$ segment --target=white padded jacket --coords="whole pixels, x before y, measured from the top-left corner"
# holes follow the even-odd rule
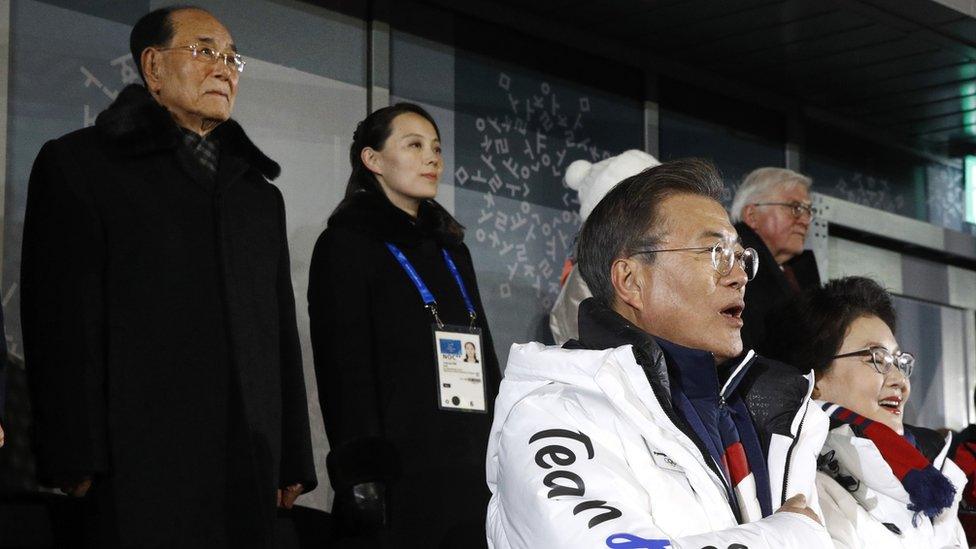
[[[487,528],[489,543],[494,549],[523,548],[619,548],[812,549],[833,547],[825,529],[807,516],[782,512],[747,524],[738,524],[728,503],[723,481],[711,471],[697,447],[672,421],[659,402],[630,345],[604,350],[571,350],[533,343],[513,345],[496,405],[487,458],[487,478],[492,494],[488,509]],[[790,425],[791,436],[773,435],[767,456],[771,495],[774,510],[786,498],[801,492],[820,517],[815,486],[816,462],[827,431],[827,416],[809,400],[809,390]]]

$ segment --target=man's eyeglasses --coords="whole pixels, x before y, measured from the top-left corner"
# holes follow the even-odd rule
[[[795,219],[799,219],[803,217],[808,217],[811,219],[815,216],[816,212],[811,205],[793,201],[795,202],[776,202],[752,203],[753,206],[778,206],[790,208],[792,214]]]
[[[754,278],[758,270],[759,262],[757,252],[750,247],[737,252],[734,247],[722,242],[719,242],[710,247],[695,247],[638,251],[632,255],[668,252],[689,251],[700,253],[710,252],[712,265],[715,270],[722,276],[727,276],[732,270],[737,261],[750,281]]]
[[[239,73],[243,72],[246,62],[241,55],[234,53],[222,53],[213,48],[206,46],[202,46],[197,43],[185,46],[179,46],[164,48],[157,48],[158,51],[186,50],[190,51],[193,58],[208,64],[214,64],[220,60],[224,62],[226,66]]]
[[[883,347],[878,346],[874,346],[869,348],[861,350],[834,356],[833,359],[837,359],[849,357],[867,356],[871,358],[871,362],[875,370],[882,375],[887,375],[895,366],[903,373],[906,378],[911,376],[915,363],[915,357],[909,353],[897,352],[893,354]]]

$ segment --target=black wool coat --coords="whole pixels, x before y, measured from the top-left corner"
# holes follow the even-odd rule
[[[747,284],[745,295],[745,309],[742,315],[744,323],[741,333],[745,350],[753,349],[761,354],[773,356],[773,347],[767,340],[767,320],[771,315],[780,310],[794,297],[795,293],[782,270],[776,262],[772,254],[759,235],[744,223],[734,224],[743,247],[756,249],[759,260],[759,269],[755,278]],[[819,286],[820,279],[815,256],[811,250],[806,250],[786,263],[793,269],[801,290]]]
[[[338,494],[359,482],[381,481],[387,484],[390,518],[390,529],[371,538],[362,546],[429,547],[476,547],[486,545],[484,526],[489,493],[485,477],[485,455],[500,374],[479,293],[470,253],[461,240],[460,226],[434,201],[422,203],[416,222],[378,193],[361,191],[345,201],[331,217],[314,250],[310,268],[309,301],[312,340],[320,400],[331,451],[329,462],[330,478]],[[441,317],[446,324],[470,324],[460,291],[441,254],[441,246],[451,253],[475,306],[483,338],[483,362],[487,377],[488,414],[439,411],[431,318],[418,291],[384,243],[392,242],[404,252],[436,299]]]
[[[281,192],[266,180],[278,176],[280,167],[258,150],[235,121],[227,121],[213,131],[221,146],[217,179],[200,178],[192,159],[181,154],[181,131],[142,86],[128,86],[92,126],[46,143],[37,157],[30,178],[24,234],[21,280],[24,344],[35,419],[38,468],[41,479],[54,485],[92,475],[95,483],[88,497],[98,519],[93,530],[98,547],[272,547],[277,488],[301,481],[310,490],[316,483]]]

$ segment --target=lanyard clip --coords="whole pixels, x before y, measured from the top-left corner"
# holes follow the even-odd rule
[[[469,311],[470,324],[470,328],[474,330],[477,318],[477,314],[473,311]]]
[[[444,324],[441,320],[438,313],[437,309],[436,302],[432,302],[425,305],[425,306],[431,313],[439,329],[444,329]]]

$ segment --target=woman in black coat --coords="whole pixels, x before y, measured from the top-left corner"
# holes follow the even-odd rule
[[[419,106],[403,103],[374,112],[358,125],[349,156],[353,167],[344,201],[336,208],[315,247],[310,267],[309,302],[312,341],[322,410],[331,448],[327,466],[336,495],[333,511],[347,540],[359,539],[365,546],[430,547],[485,547],[485,511],[490,496],[485,479],[485,452],[500,375],[480,297],[469,251],[463,242],[463,227],[433,199],[443,167],[437,125]],[[452,408],[437,356],[432,328],[437,323],[480,328],[484,399],[470,409]],[[398,249],[436,302],[436,316],[405,267],[394,254]],[[465,298],[445,256],[453,262],[469,299]]]

